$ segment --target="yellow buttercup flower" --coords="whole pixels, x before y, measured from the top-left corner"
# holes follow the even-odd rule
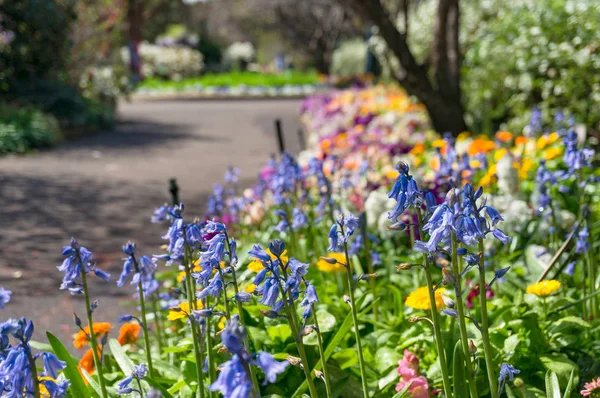
[[[347,263],[346,262],[345,254],[340,252],[328,252],[324,257],[332,258],[338,261],[334,264],[330,263],[321,258],[317,262],[316,264],[320,271],[327,272],[342,272],[346,270],[343,264]]]
[[[167,316],[167,319],[172,321],[184,318],[191,314],[189,303],[186,301],[178,304],[179,310],[170,310]],[[198,309],[202,309],[203,307],[202,301],[197,300],[196,305]]]
[[[261,261],[255,258],[249,263],[248,267],[250,270],[257,273],[264,269],[264,267],[261,262]],[[283,262],[287,263],[289,259],[287,253],[288,255],[288,250],[284,250],[280,257]],[[272,254],[270,250],[268,248],[264,251],[270,256],[271,260],[275,260],[278,258],[273,254]]]
[[[185,271],[181,271],[178,275],[177,277],[177,281],[180,283],[184,280],[186,276],[186,272]],[[195,264],[195,265],[191,272],[200,272],[202,271],[202,267],[198,265],[198,261],[197,261],[193,263]]]
[[[508,152],[506,148],[501,148],[494,152],[494,160],[497,162],[504,158],[504,156],[506,156]]]
[[[539,150],[543,149],[547,146],[557,141],[560,137],[558,133],[557,132],[553,132],[553,133],[547,135],[543,135],[537,140],[536,145],[537,149]]]
[[[253,293],[255,289],[257,286],[255,284],[251,283],[245,287],[244,290],[245,292],[249,293]]]
[[[554,159],[558,157],[563,154],[562,148],[556,147],[552,147],[547,149],[544,151],[544,156],[545,160],[549,161]]]
[[[421,287],[410,293],[405,302],[405,305],[415,309],[427,310],[431,308],[431,304],[429,294],[428,287],[424,286],[426,287]],[[438,310],[444,308],[445,306],[444,302],[441,295],[445,292],[445,288],[438,288],[435,292],[435,297],[436,307]]]
[[[534,294],[539,297],[543,297],[547,296],[551,294],[560,288],[561,284],[558,280],[545,280],[540,282],[535,283],[527,287],[526,293],[530,294]]]

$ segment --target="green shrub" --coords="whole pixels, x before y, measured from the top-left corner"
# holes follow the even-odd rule
[[[331,73],[336,76],[344,76],[359,75],[364,73],[366,65],[367,46],[363,39],[354,39],[343,42],[334,52],[332,56]]]
[[[576,121],[596,129],[600,120],[600,107],[596,106],[600,99],[600,46],[598,42],[598,30],[600,18],[600,6],[597,0],[466,0],[461,2],[461,25],[460,38],[463,51],[462,85],[467,121],[472,131],[491,132],[501,127],[519,131],[527,124],[533,107],[537,106],[541,109],[545,122],[550,123],[553,116],[560,110],[575,117]],[[413,8],[409,28],[409,43],[418,61],[423,62],[429,56],[437,1],[426,1]],[[387,64],[384,46],[378,37],[372,41],[381,62]],[[398,17],[397,25],[402,27],[402,16]]]
[[[23,108],[4,104],[0,104],[0,154],[15,153],[23,153],[32,149],[49,147],[61,138],[58,122],[54,117],[46,114],[34,108],[29,107]]]

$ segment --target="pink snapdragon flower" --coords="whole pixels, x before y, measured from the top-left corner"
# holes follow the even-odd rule
[[[400,391],[410,383],[412,383],[409,388],[412,398],[430,398],[428,381],[425,377],[419,375],[419,360],[415,354],[405,349],[403,359],[398,362],[398,372],[400,375],[400,380],[396,387],[396,391]]]

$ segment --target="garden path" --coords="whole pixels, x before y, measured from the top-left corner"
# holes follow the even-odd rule
[[[149,220],[154,208],[169,200],[168,179],[176,176],[180,189],[180,199],[186,203],[186,215],[203,215],[207,196],[212,192],[212,183],[221,182],[228,164],[241,168],[240,181],[241,186],[251,184],[269,155],[277,151],[273,122],[275,118],[281,118],[288,150],[297,151],[299,147],[296,131],[299,127],[298,114],[300,104],[299,100],[211,101],[203,100],[137,101],[120,104],[120,120],[114,131],[100,133],[62,144],[54,149],[31,155],[0,158],[0,285],[13,291],[12,300],[0,314],[0,319],[24,316],[35,321],[38,339],[46,329],[65,337],[73,333],[72,311],[84,316],[83,300],[58,289],[61,277],[56,268],[62,261],[61,248],[73,236],[94,253],[99,266],[113,275],[110,284],[93,277],[92,295],[101,300],[96,319],[114,322],[134,290],[130,285],[119,290],[115,284],[122,265],[120,246],[128,240],[136,241],[140,254],[154,254],[161,243],[166,226],[151,224]]]

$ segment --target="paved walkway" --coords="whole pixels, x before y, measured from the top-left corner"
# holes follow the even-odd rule
[[[163,241],[164,226],[150,224],[149,219],[155,207],[169,200],[168,181],[172,176],[177,178],[188,215],[202,215],[213,183],[220,182],[228,165],[236,165],[241,169],[240,184],[251,184],[269,155],[278,151],[272,120],[281,118],[289,150],[297,150],[298,111],[300,104],[299,100],[203,101],[184,100],[123,103],[120,107],[120,122],[114,131],[101,133],[64,144],[52,150],[28,156],[0,158],[0,285],[13,291],[13,300],[0,315],[0,320],[10,317],[24,316],[35,319],[38,337],[47,329],[65,336],[75,331],[70,317],[73,311],[84,316],[83,299],[58,291],[61,275],[55,268],[62,261],[61,248],[73,235],[93,252],[100,267],[112,273],[115,282],[122,265],[120,247],[126,240],[137,242],[140,253],[152,254]],[[96,319],[115,322],[124,301],[134,292],[130,286],[121,290],[94,277],[93,295],[101,300]]]

